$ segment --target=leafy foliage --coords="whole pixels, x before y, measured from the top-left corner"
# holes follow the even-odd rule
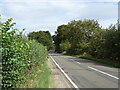
[[[70,42],[66,40],[67,41],[65,41],[61,43],[60,42],[60,46],[62,51],[67,51],[71,46]]]
[[[16,23],[12,23],[12,18],[11,18],[6,21],[7,22],[2,22],[1,26],[0,27],[0,35],[2,38],[2,44],[0,49],[2,53],[2,84],[2,88],[11,88],[16,87],[16,83],[20,82],[25,79],[24,77],[29,70],[33,67],[37,65],[45,63],[43,62],[46,60],[42,58],[46,58],[46,49],[41,44],[34,42],[36,41],[31,41],[22,38],[22,33],[24,30],[22,32],[18,33],[18,30],[13,28],[13,27],[15,24]],[[37,59],[33,59],[36,57],[38,57]]]
[[[84,19],[86,20],[81,21],[83,20],[74,21],[76,20],[70,22],[66,25],[64,25],[58,26],[57,31],[53,37],[54,42],[55,46],[56,52],[61,52],[66,51],[68,54],[81,55],[85,53],[87,54],[85,55],[90,55],[94,57],[100,58],[104,58],[117,61],[120,60],[120,52],[118,51],[120,48],[120,41],[119,37],[120,35],[120,31],[118,30],[117,29],[115,25],[111,25],[108,29],[104,29],[100,27],[98,21],[92,20],[88,20]]]
[[[104,45],[105,53],[104,53],[106,58],[109,58],[113,60],[120,60],[120,31],[116,29],[118,28],[115,27],[115,25],[111,25],[106,31],[104,35],[104,39],[105,39]]]
[[[62,50],[62,48],[60,46],[61,43],[65,42],[66,44],[68,32],[68,26],[66,25],[60,25],[62,26],[58,26],[57,31],[58,32],[54,32],[57,34],[52,36],[52,37],[54,41],[55,47],[55,51],[57,52],[61,52],[65,50]],[[62,44],[61,46],[63,46]]]
[[[52,43],[52,39],[51,35],[49,31],[39,31],[37,32],[32,32],[28,34],[29,39],[33,40],[33,39],[37,41],[45,46],[47,46],[48,51],[49,50],[52,49],[53,45]]]

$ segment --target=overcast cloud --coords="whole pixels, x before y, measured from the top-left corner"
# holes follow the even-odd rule
[[[33,32],[31,31],[45,30],[49,30],[51,33],[53,35],[59,25],[63,24],[67,24],[68,22],[72,20],[89,19],[94,19],[99,21],[100,25],[104,27],[105,28],[109,26],[110,24],[114,24],[117,22],[118,16],[118,1],[120,0],[43,0],[45,1],[41,0],[3,0],[5,1],[0,1],[0,13],[2,14],[2,18],[5,20],[9,18],[13,18],[16,23],[17,23],[16,27],[21,28],[19,29],[26,28],[26,33]]]

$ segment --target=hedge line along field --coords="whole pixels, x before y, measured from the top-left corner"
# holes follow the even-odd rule
[[[5,22],[1,22],[0,20],[0,35],[2,39],[1,44],[2,42],[0,50],[2,54],[2,88],[8,89],[9,88],[14,88],[22,82],[27,79],[26,75],[34,68],[38,66],[40,67],[41,66],[45,64],[47,59],[47,51],[45,47],[39,43],[35,41],[31,40],[26,39],[28,38],[23,38],[23,34],[22,36],[24,30],[21,32],[18,31],[18,29],[14,29],[13,27],[15,24],[16,23],[12,23],[12,17]],[[48,82],[47,80],[46,82]]]
[[[47,58],[47,54],[46,50],[47,51],[45,47],[44,49],[44,46],[35,41],[31,41],[33,42],[30,44],[31,51],[30,60],[31,58],[30,64],[31,62],[30,70],[28,70],[28,72],[23,76],[25,77],[23,81],[19,83],[17,83],[16,88],[49,88],[50,84],[50,81],[51,71],[48,67],[46,62]]]

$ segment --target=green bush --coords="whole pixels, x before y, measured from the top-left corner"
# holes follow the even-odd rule
[[[70,41],[65,40],[67,41],[62,42],[60,45],[61,51],[67,51],[70,47],[71,46],[69,42]]]
[[[37,42],[34,40],[32,40],[30,46],[31,51],[30,56],[29,58],[33,61],[29,62],[31,63],[31,66],[40,65],[40,64],[44,64],[45,61],[47,57],[47,52],[45,51],[47,51],[45,47],[41,44]]]
[[[2,88],[12,88],[16,87],[16,83],[20,83],[21,81],[25,79],[24,77],[29,70],[34,66],[41,64],[43,64],[45,60],[47,53],[46,55],[46,51],[45,47],[38,43],[34,41],[30,41],[22,38],[22,33],[23,31],[18,33],[18,30],[13,28],[13,27],[15,24],[16,23],[12,23],[12,19],[13,18],[9,19],[5,22],[1,23],[0,28],[0,35],[2,39],[2,42],[0,50],[2,53]]]

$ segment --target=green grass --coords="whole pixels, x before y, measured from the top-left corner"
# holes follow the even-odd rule
[[[31,71],[30,69],[29,73],[25,76],[26,78],[22,83],[17,85],[17,88],[49,88],[50,87],[50,83],[51,71],[48,67],[47,63],[44,63],[44,64],[37,66],[35,66]]]

